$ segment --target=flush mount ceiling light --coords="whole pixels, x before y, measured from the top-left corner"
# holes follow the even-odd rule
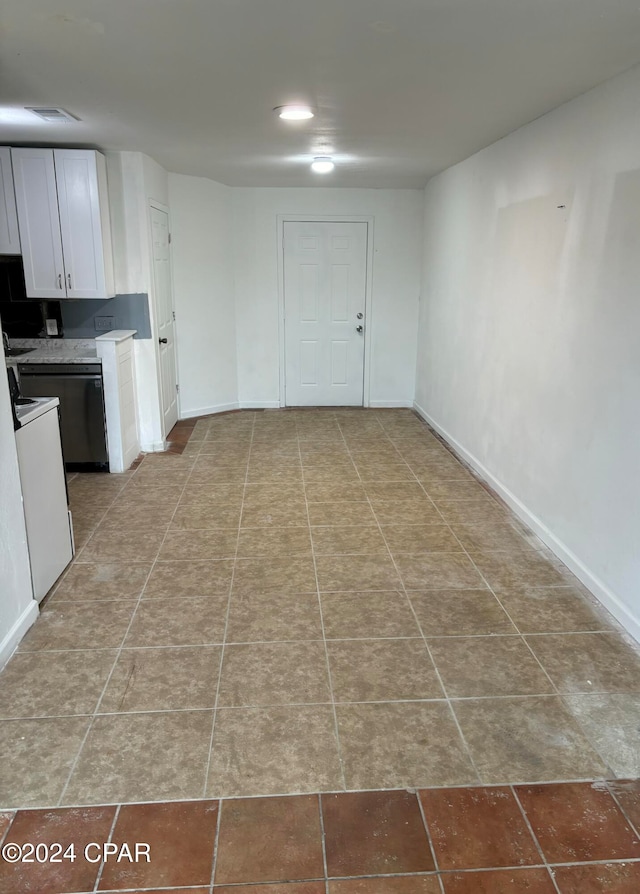
[[[319,156],[315,157],[311,165],[311,170],[317,173],[325,174],[333,171],[335,165],[331,157],[327,156]]]
[[[314,112],[310,107],[302,105],[285,105],[274,108],[274,110],[281,119],[295,121],[306,120],[314,117]]]

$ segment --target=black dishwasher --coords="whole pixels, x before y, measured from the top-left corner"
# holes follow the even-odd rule
[[[28,397],[59,397],[62,443],[65,466],[69,471],[109,471],[105,418],[102,372],[101,363],[50,363],[44,364],[26,363],[18,365],[21,393]]]

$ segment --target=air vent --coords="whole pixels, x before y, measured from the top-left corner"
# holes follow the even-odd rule
[[[53,123],[71,123],[80,120],[80,119],[61,108],[35,107],[26,107],[27,110],[32,112],[40,118],[45,121]]]

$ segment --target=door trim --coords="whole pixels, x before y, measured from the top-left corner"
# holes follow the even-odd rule
[[[279,307],[279,407],[286,407],[285,356],[285,304],[284,281],[284,225],[288,222],[331,223],[362,223],[367,223],[366,289],[365,287],[365,322],[363,407],[370,407],[370,379],[372,288],[374,228],[374,215],[346,215],[292,214],[277,214],[278,301]]]
[[[153,232],[151,216],[152,208],[167,214],[169,234],[171,234],[171,217],[169,207],[154,199],[148,199],[148,205],[147,224],[149,237],[150,287],[152,291],[150,298],[152,303],[151,326],[152,336],[154,343],[154,352],[156,371],[156,381],[160,418],[160,428],[162,432],[163,445],[166,445],[166,438],[169,432],[164,432],[164,411],[162,393],[162,375],[159,352],[157,324],[158,319],[156,297],[155,273],[153,258]],[[170,240],[169,245],[170,279],[171,287],[171,310],[175,314],[174,268],[172,256],[172,246]],[[177,320],[174,319],[174,355],[176,375],[176,383],[179,387],[179,374],[177,350]],[[178,386],[177,397],[178,420],[182,419],[181,410],[181,394]]]

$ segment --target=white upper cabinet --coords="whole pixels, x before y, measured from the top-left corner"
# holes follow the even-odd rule
[[[0,147],[0,254],[20,254],[20,245],[14,187],[11,158],[11,151],[9,147]]]
[[[13,148],[12,153],[17,208],[27,293],[29,297],[47,299],[78,298],[106,299],[115,295],[105,160],[102,155],[92,150]]]

